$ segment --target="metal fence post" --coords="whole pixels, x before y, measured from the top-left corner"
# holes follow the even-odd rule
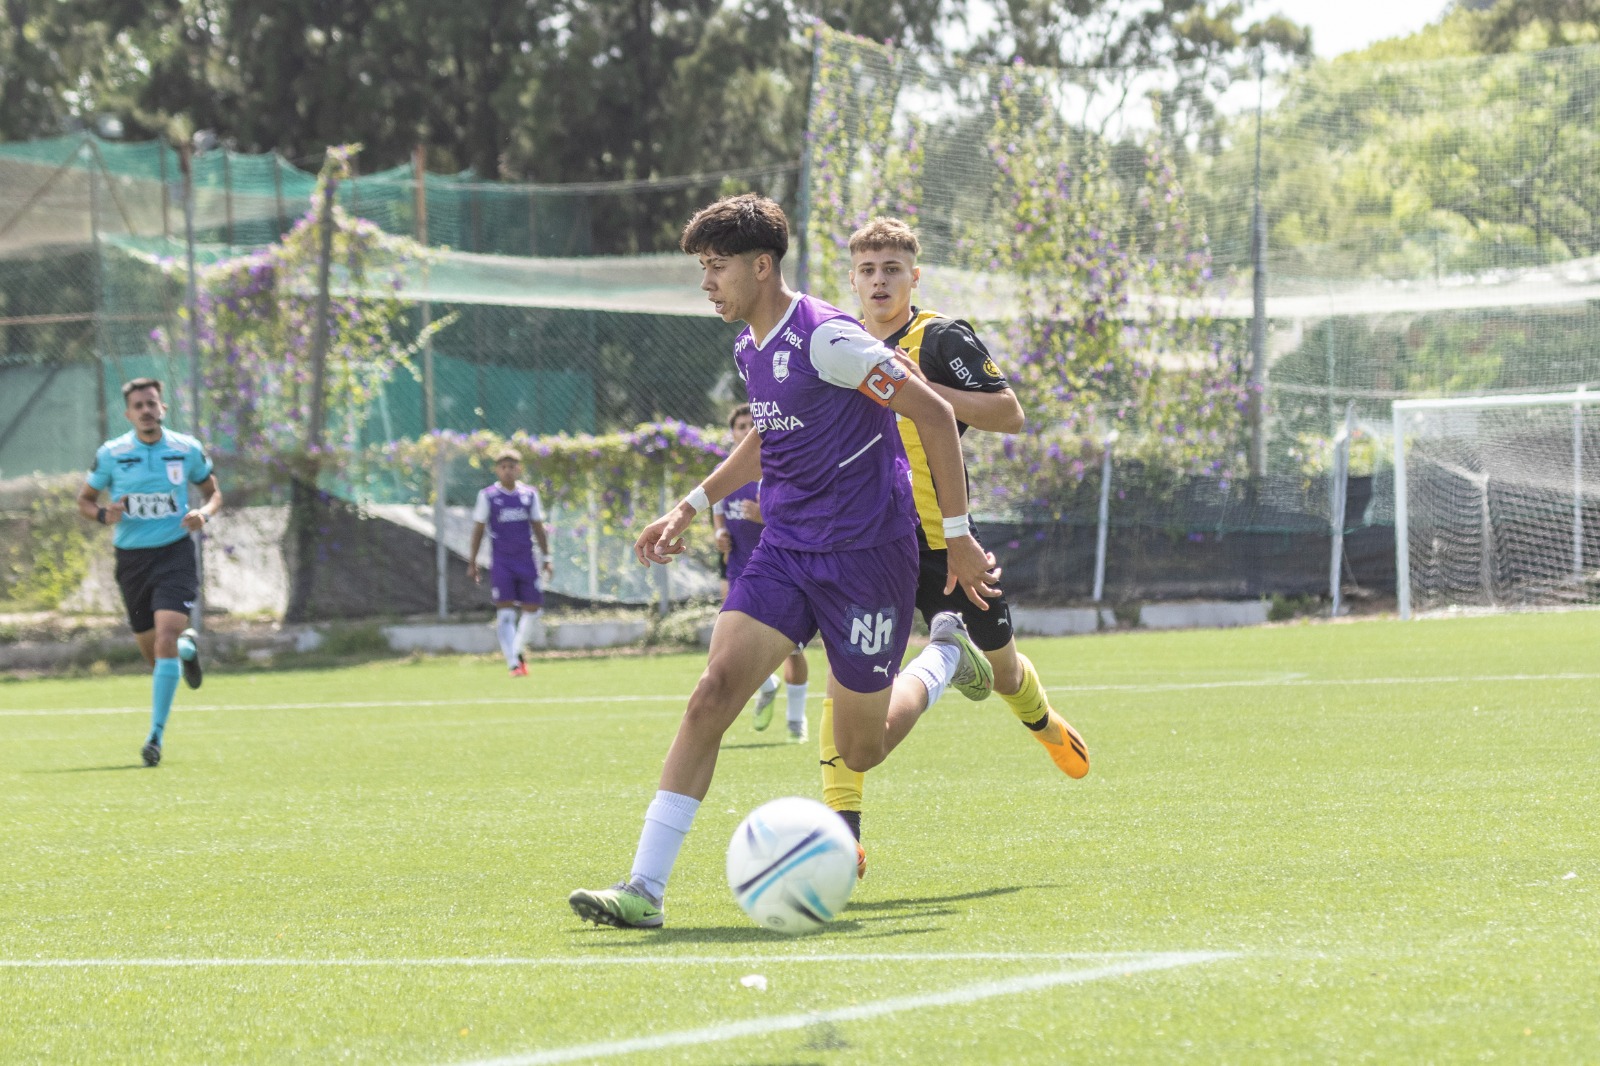
[[[446,543],[447,472],[446,467],[445,443],[442,435],[436,434],[435,442],[436,446],[433,480],[434,503],[433,514],[437,603],[437,615],[442,620],[448,618],[449,608],[448,583],[448,551]]]
[[[432,338],[424,341],[422,354],[423,370],[423,408],[425,432],[436,434],[436,459],[433,473],[436,594],[436,614],[443,621],[449,613],[448,574],[448,552],[445,542],[445,512],[447,488],[443,456],[444,442],[439,433],[436,406],[436,381]],[[428,243],[428,223],[424,150],[420,143],[413,150],[414,221],[415,237],[419,245],[426,248]],[[425,335],[431,323],[431,303],[425,298],[420,303],[421,327]],[[425,286],[428,268],[424,262],[423,273]]]
[[[599,554],[599,517],[595,490],[592,483],[587,487],[586,500],[586,542],[588,569],[587,592],[591,602],[598,600]]]
[[[1348,496],[1348,479],[1350,444],[1354,420],[1354,401],[1347,402],[1343,425],[1336,433],[1334,444],[1334,466],[1331,486],[1332,502],[1330,569],[1329,579],[1331,607],[1330,616],[1337,618],[1342,610],[1342,588],[1343,546]]]
[[[201,388],[196,255],[194,228],[194,210],[193,147],[187,142],[181,146],[179,158],[183,181],[183,202],[186,268],[185,298],[189,355],[190,429],[196,436],[200,436],[200,396]],[[197,594],[191,614],[191,626],[198,632],[204,632],[204,610],[205,598],[203,533],[192,534],[195,546],[197,573]]]
[[[1112,474],[1113,446],[1119,434],[1115,429],[1105,436],[1098,510],[1097,542],[1092,600],[1098,604],[1103,598],[1108,546],[1109,518],[1109,497]]]
[[[1573,404],[1573,417],[1572,421],[1573,437],[1572,452],[1573,460],[1573,580],[1580,583],[1584,580],[1584,558],[1585,554],[1583,516],[1583,443],[1584,437],[1583,414],[1583,404],[1578,402]],[[1581,385],[1577,391],[1581,394],[1587,392]]]
[[[1407,483],[1405,465],[1405,445],[1404,441],[1405,415],[1404,401],[1396,401],[1393,406],[1392,421],[1394,470],[1396,566],[1397,603],[1399,617],[1403,620],[1411,619],[1411,605],[1409,569],[1409,534],[1407,514]]]

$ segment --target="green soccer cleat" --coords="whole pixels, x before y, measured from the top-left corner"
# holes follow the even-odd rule
[[[664,924],[664,914],[659,901],[652,900],[643,892],[628,882],[622,882],[602,890],[575,890],[569,897],[569,906],[582,919],[600,925],[606,925],[618,928],[657,928]]]
[[[188,628],[181,633],[177,642],[183,678],[188,687],[193,690],[201,687],[203,677],[198,650],[196,630]]]
[[[993,691],[993,669],[987,659],[971,640],[960,615],[950,610],[935,615],[930,623],[930,642],[955,646],[961,654],[950,684],[969,700],[980,702],[986,699]]]
[[[773,685],[769,692],[758,690],[753,715],[753,726],[756,731],[765,731],[772,722],[776,697],[778,690],[778,678],[776,674],[772,676]]]
[[[793,744],[798,744],[805,743],[808,739],[808,730],[806,722],[802,722],[789,724],[788,731],[787,742]]]

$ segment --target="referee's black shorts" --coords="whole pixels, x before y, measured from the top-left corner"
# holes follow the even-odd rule
[[[986,652],[995,651],[1006,646],[1013,638],[1010,609],[1005,596],[987,600],[988,610],[981,609],[971,602],[959,585],[947,596],[944,591],[947,575],[947,550],[922,546],[919,555],[919,577],[916,598],[916,606],[925,623],[931,622],[932,616],[943,611],[955,611],[962,616],[973,643]]]
[[[137,634],[154,629],[156,610],[168,610],[189,614],[198,596],[198,577],[194,543],[186,536],[171,544],[156,548],[116,549],[116,575],[132,631]]]

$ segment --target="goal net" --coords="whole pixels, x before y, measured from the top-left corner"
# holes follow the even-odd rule
[[[1600,393],[1491,396],[1399,401],[1394,404],[1397,580],[1400,614],[1463,607],[1502,609],[1600,603]]]

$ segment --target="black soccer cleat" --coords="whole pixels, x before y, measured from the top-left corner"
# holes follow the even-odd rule
[[[179,638],[180,644],[180,659],[183,679],[190,689],[197,689],[201,687],[203,677],[198,648],[197,635],[194,629],[190,628],[183,631]],[[182,641],[188,641],[193,653],[190,657],[184,658],[181,653]]]
[[[158,741],[150,740],[142,747],[140,754],[146,767],[155,767],[159,765],[162,755],[162,747]]]

